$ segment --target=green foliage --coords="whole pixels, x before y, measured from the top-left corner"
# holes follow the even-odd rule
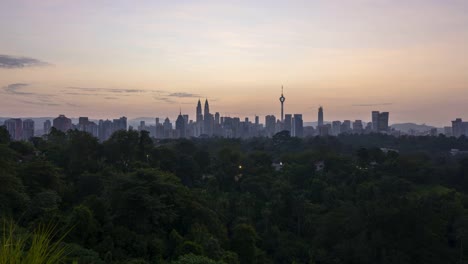
[[[348,263],[426,263],[465,263],[468,259],[468,158],[461,156],[448,155],[450,148],[468,149],[468,138],[406,137],[396,138],[384,135],[343,135],[339,137],[298,139],[289,136],[287,132],[278,133],[272,139],[262,138],[244,140],[232,139],[153,140],[147,132],[117,131],[108,141],[101,143],[87,133],[76,131],[61,132],[53,129],[46,140],[35,138],[30,143],[11,142],[0,127],[0,216],[14,218],[19,225],[12,237],[22,246],[7,254],[26,256],[33,240],[22,234],[44,222],[52,222],[58,226],[58,237],[64,236],[62,243],[72,249],[67,261],[81,263],[221,263],[231,264],[258,263],[318,263],[325,264]],[[382,152],[381,147],[398,149],[399,152]],[[321,170],[316,164],[325,164]],[[272,167],[280,162],[282,166]]]
[[[33,233],[29,234],[19,233],[15,224],[11,222],[4,221],[2,230],[2,234],[0,242],[0,264],[11,264],[15,263],[28,264],[48,264],[63,263],[67,256],[69,249],[61,244],[63,237],[59,238],[55,238],[55,228],[52,226],[48,226],[40,225]]]
[[[215,261],[206,257],[192,254],[188,254],[180,257],[177,261],[173,261],[172,264],[224,264],[224,262]]]

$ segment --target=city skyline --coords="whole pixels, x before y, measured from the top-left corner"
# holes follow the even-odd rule
[[[192,115],[192,103],[199,98],[208,98],[212,107],[225,115],[249,116],[273,114],[280,117],[277,105],[281,83],[285,88],[285,113],[303,113],[303,121],[316,120],[316,108],[322,105],[327,109],[326,120],[369,120],[368,113],[375,110],[392,112],[392,123],[418,122],[441,127],[451,125],[450,121],[458,117],[467,119],[468,77],[468,2],[455,0],[445,1],[301,1],[284,2],[268,1],[230,3],[218,1],[184,2],[132,1],[82,1],[76,2],[49,0],[39,2],[30,0],[4,0],[0,13],[6,22],[0,23],[0,94],[1,116],[22,117],[56,116],[59,112],[72,117],[87,116],[95,118],[170,116],[175,119],[179,109]]]
[[[306,125],[303,119],[303,114],[284,112],[285,97],[283,87],[281,87],[280,106],[280,117],[277,118],[274,114],[264,116],[264,123],[259,122],[261,116],[255,115],[253,119],[237,116],[233,117],[210,111],[209,100],[205,98],[203,111],[202,102],[199,98],[195,108],[195,118],[191,120],[189,114],[183,114],[180,107],[174,126],[169,117],[164,118],[156,117],[150,118],[155,124],[147,124],[145,120],[140,120],[136,128],[139,131],[147,131],[151,137],[161,139],[222,137],[232,138],[272,137],[277,133],[286,132],[291,136],[300,138],[318,136],[324,137],[331,136],[338,136],[342,134],[362,134],[381,133],[398,137],[403,135],[420,136],[437,136],[441,135],[459,137],[468,135],[468,123],[460,118],[451,121],[452,125],[441,128],[427,126],[423,125],[423,131],[418,131],[417,126],[413,128],[404,128],[405,124],[396,124],[395,128],[389,124],[390,112],[371,111],[371,122],[364,122],[360,119],[350,120],[344,120],[324,121],[324,109],[321,105],[317,111],[317,119],[315,127],[310,124]],[[42,136],[47,137],[52,127],[63,132],[74,130],[86,132],[97,138],[102,142],[110,138],[112,134],[120,130],[131,130],[135,129],[134,125],[130,124],[126,116],[111,120],[107,119],[94,120],[84,116],[80,116],[76,125],[72,120],[61,113],[57,118],[47,118],[43,123],[43,129],[35,132],[35,121],[31,119],[9,118],[4,121],[3,125],[9,133],[12,140],[29,140],[35,136]]]

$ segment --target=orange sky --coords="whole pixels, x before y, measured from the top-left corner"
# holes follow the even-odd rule
[[[166,3],[151,1],[60,1],[7,0],[2,4],[0,30],[0,116],[55,116],[60,113],[75,117],[109,118],[125,115],[131,118],[142,116],[175,117],[179,109],[193,117],[198,98],[209,98],[212,111],[231,116],[279,115],[279,97],[282,84],[285,88],[285,113],[303,113],[305,121],[315,121],[319,104],[324,106],[326,120],[360,119],[369,120],[371,110],[390,111],[390,123],[411,122],[447,125],[456,117],[468,118],[468,2],[455,0],[441,1],[389,1],[379,0],[258,2],[240,1],[235,4],[218,1],[186,1]]]

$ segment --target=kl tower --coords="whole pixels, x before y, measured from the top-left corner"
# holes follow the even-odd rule
[[[285,98],[283,94],[283,87],[282,85],[282,90],[281,97],[279,99],[281,103],[281,122],[283,122],[284,118],[284,106]]]

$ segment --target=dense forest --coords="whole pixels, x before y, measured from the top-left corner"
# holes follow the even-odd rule
[[[46,139],[34,138],[29,142],[10,141],[5,129],[0,127],[0,218],[13,220],[22,232],[29,232],[42,223],[53,223],[58,238],[64,235],[62,244],[68,248],[69,263],[124,263],[211,264],[298,263],[310,264],[367,263],[468,263],[468,157],[449,155],[450,148],[468,150],[468,139],[439,137],[394,137],[383,135],[342,135],[338,137],[294,139],[286,132],[277,133],[273,138],[235,139],[208,138],[204,139],[154,140],[144,131],[119,131],[103,144],[86,132],[72,131],[65,133],[53,129]]]

